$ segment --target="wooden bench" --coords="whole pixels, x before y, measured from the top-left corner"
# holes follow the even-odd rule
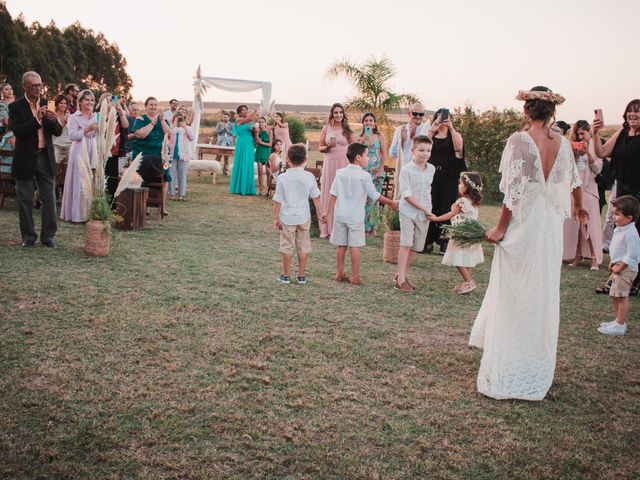
[[[199,160],[202,160],[204,154],[218,155],[229,156],[233,158],[236,147],[222,146],[210,144],[197,144],[197,156]]]

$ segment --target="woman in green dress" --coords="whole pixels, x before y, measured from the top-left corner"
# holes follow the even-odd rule
[[[384,175],[384,166],[387,159],[387,148],[385,136],[377,128],[375,114],[368,112],[362,117],[363,131],[358,141],[368,146],[369,163],[366,169],[370,174],[377,191],[381,192]],[[380,220],[379,208],[379,204],[368,199],[365,208],[365,232],[369,235],[373,235]]]
[[[266,167],[271,151],[272,139],[273,131],[267,127],[266,117],[259,117],[258,128],[254,132],[254,139],[256,146],[255,157],[255,161],[257,165],[259,191],[259,195],[263,195],[263,170],[266,175]]]
[[[252,124],[253,120],[257,114],[257,109],[250,114],[246,105],[240,105],[237,109],[238,117],[235,122],[233,128],[233,134],[236,139],[233,167],[229,190],[231,194],[248,195],[255,195],[254,168],[254,137],[252,131]]]

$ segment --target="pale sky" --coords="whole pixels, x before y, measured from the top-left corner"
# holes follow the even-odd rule
[[[603,108],[606,123],[620,123],[624,108],[629,100],[640,97],[640,57],[637,47],[640,0],[523,1],[421,0],[351,2],[347,0],[301,1],[204,1],[188,0],[174,1],[110,0],[105,2],[68,0],[6,0],[12,16],[23,13],[28,23],[38,21],[46,25],[52,18],[60,29],[78,20],[84,27],[103,32],[110,41],[116,42],[128,62],[128,71],[134,82],[133,94],[138,100],[153,95],[164,101],[173,96],[184,101],[193,97],[192,78],[199,63],[205,76],[272,81],[275,102],[299,104],[329,104],[347,99],[353,92],[345,80],[327,80],[324,73],[333,62],[344,57],[361,62],[372,55],[388,55],[399,72],[391,86],[398,91],[417,93],[429,110],[472,103],[477,109],[522,107],[514,98],[518,90],[542,84],[568,98],[558,111],[558,120],[593,119],[593,108]],[[260,101],[260,92],[237,94],[210,90],[205,100],[232,101]]]

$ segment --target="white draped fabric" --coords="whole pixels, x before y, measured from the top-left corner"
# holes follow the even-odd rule
[[[212,77],[201,77],[200,67],[198,67],[194,83],[194,100],[193,104],[194,118],[192,126],[195,140],[193,143],[194,147],[198,142],[201,116],[203,108],[203,97],[206,92],[208,87],[214,87],[224,91],[235,92],[248,92],[258,90],[262,90],[262,111],[267,112],[271,106],[271,93],[272,87],[271,82],[258,81]]]

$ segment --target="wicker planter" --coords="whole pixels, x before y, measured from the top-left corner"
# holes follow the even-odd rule
[[[105,222],[96,220],[91,220],[86,225],[85,251],[87,255],[94,256],[108,256],[110,248],[110,224]]]
[[[383,240],[383,262],[388,263],[397,264],[398,260],[398,256],[400,244],[400,231],[388,231],[384,233]]]

